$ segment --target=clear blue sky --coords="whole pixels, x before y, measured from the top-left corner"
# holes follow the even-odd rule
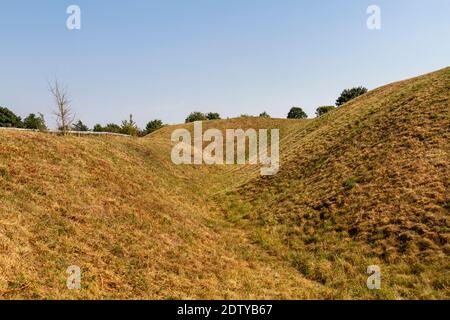
[[[291,106],[300,105],[312,117],[317,106],[332,104],[344,88],[363,85],[371,89],[387,83],[450,66],[450,1],[446,0],[313,0],[110,0],[74,0],[70,1],[42,0],[0,0],[0,105],[9,107],[23,117],[32,112],[44,112],[48,124],[55,125],[51,115],[52,101],[47,89],[47,80],[56,76],[68,86],[78,117],[91,126],[96,123],[119,122],[132,113],[140,126],[157,117],[167,123],[183,122],[189,111],[218,111],[224,118],[244,114],[258,114],[264,110],[275,117],[285,117]],[[72,4],[80,5],[82,12],[82,30],[70,32],[66,27],[66,8]],[[366,28],[366,9],[371,3],[381,7],[382,29],[375,31]]]

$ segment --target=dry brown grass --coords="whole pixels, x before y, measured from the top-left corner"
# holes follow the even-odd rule
[[[322,118],[312,122],[291,139],[289,151],[283,153],[283,161],[280,173],[273,177],[258,177],[238,189],[245,210],[241,224],[268,250],[288,261],[310,280],[315,280],[345,296],[357,298],[450,298],[449,232],[450,122],[450,67],[431,74],[379,88],[355,100]],[[383,284],[381,291],[368,291],[365,285],[365,269],[372,264],[377,264],[382,268]],[[237,195],[231,192],[229,201],[235,206]]]
[[[204,128],[281,128],[282,169],[275,177],[261,178],[254,166],[174,166],[170,160],[170,134],[177,126],[167,127],[141,139],[114,137],[59,137],[38,133],[0,132],[0,297],[6,299],[87,299],[258,298],[449,298],[448,254],[449,250],[449,108],[450,68],[423,77],[393,84],[373,91],[322,118],[311,121],[246,118],[207,122]],[[369,291],[365,286],[365,268],[370,264],[380,264],[383,274],[382,291]],[[66,288],[66,267],[78,264],[82,270],[82,291],[71,291]]]
[[[272,257],[250,242],[242,231],[235,229],[220,216],[207,200],[207,195],[214,190],[211,186],[228,168],[183,166],[177,167],[170,162],[170,145],[165,131],[146,139],[57,137],[38,133],[1,132],[0,139],[0,296],[7,299],[18,298],[30,299],[112,298],[159,299],[184,298],[309,298],[320,292],[326,295],[327,289],[303,277],[283,261]],[[71,291],[66,288],[66,267],[77,264],[82,270],[82,291]]]

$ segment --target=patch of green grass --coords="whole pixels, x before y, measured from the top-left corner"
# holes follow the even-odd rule
[[[268,250],[271,248],[272,244],[273,241],[262,231],[260,230],[256,230],[256,231],[252,233],[250,239],[254,244],[258,244],[259,245],[265,249]]]
[[[123,249],[122,248],[119,244],[115,244],[117,245],[114,245],[111,251],[115,256],[119,257],[123,257],[124,253]]]
[[[9,170],[8,172],[7,168],[1,167],[0,170],[0,177],[4,178],[4,179],[8,180],[10,177]]]
[[[345,189],[349,190],[357,186],[359,181],[357,178],[353,177],[351,177],[344,181],[343,186]]]
[[[226,217],[228,221],[232,223],[236,223],[247,217],[251,209],[251,205],[245,202],[240,201],[236,201],[229,204],[227,211]]]
[[[26,280],[22,275],[20,276],[19,276],[15,279],[13,281],[9,281],[8,284],[8,289],[11,290],[17,290],[23,288],[26,284]]]

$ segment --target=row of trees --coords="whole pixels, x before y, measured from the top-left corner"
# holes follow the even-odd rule
[[[139,129],[134,120],[132,115],[130,115],[129,119],[122,121],[121,125],[110,123],[105,126],[98,124],[95,125],[92,130],[80,120],[71,122],[66,119],[64,121],[64,126],[61,125],[61,118],[58,120],[59,130],[72,131],[87,132],[91,131],[96,132],[104,132],[126,134],[134,136],[143,136],[153,132],[165,126],[161,120],[153,120],[149,122],[143,130]],[[36,114],[32,113],[22,120],[20,116],[16,115],[13,111],[5,107],[0,107],[0,127],[30,129],[44,131],[48,130],[44,117],[41,113]]]
[[[194,111],[188,115],[185,121],[187,123],[198,121],[215,120],[220,120],[221,118],[219,113],[211,112],[207,113],[197,112],[199,111]]]
[[[53,97],[56,107],[53,113],[56,116],[58,129],[64,134],[68,131],[92,131],[81,120],[75,121],[75,115],[70,106],[70,101],[66,88],[62,86],[56,81],[48,86]],[[94,132],[103,132],[118,133],[136,136],[143,136],[153,132],[165,126],[161,120],[153,120],[149,122],[143,130],[139,129],[131,114],[127,120],[122,121],[121,125],[110,123],[105,126],[96,123],[92,130]],[[43,114],[30,114],[23,120],[10,110],[4,107],[0,107],[0,127],[10,127],[32,129],[44,131],[48,129],[47,128]],[[320,117],[332,110],[367,92],[367,89],[363,87],[356,87],[344,90],[336,101],[336,106],[321,106],[316,109],[316,116]],[[189,114],[184,122],[188,123],[196,121],[215,120],[221,119],[220,114],[215,112],[204,113],[196,111]],[[292,107],[287,116],[288,119],[305,119],[308,117],[302,108],[298,107]],[[264,118],[270,118],[270,115],[265,111],[258,116]],[[241,117],[251,117],[247,115],[241,115]]]
[[[69,96],[66,87],[60,85],[57,79],[51,85],[49,82],[49,88],[54,100],[56,107],[53,114],[56,116],[58,128],[64,134],[71,130],[76,131],[91,131],[81,120],[74,122],[75,118],[75,114],[71,109]],[[161,120],[154,120],[149,122],[144,130],[139,129],[131,114],[130,114],[129,119],[122,121],[121,125],[110,123],[103,127],[102,125],[98,124],[95,125],[92,131],[97,132],[104,132],[125,134],[133,136],[144,136],[164,126]]]
[[[329,105],[331,106],[321,106],[316,109],[316,117],[320,117],[329,112],[343,105],[353,99],[361,95],[365,94],[368,90],[364,87],[360,86],[361,87],[356,87],[349,89],[344,90],[336,101],[335,106]],[[292,107],[288,114],[287,119],[303,119],[307,118],[307,114],[303,110],[302,108],[298,107]]]
[[[218,120],[222,119],[221,118],[220,114],[215,112],[204,113],[197,111],[193,111],[195,112],[190,113],[184,122],[189,123],[197,121]],[[259,117],[264,118],[270,118],[270,115],[265,111],[259,115]],[[248,117],[253,117],[253,116],[245,114],[244,114],[239,117],[243,118]]]
[[[148,122],[145,129],[141,130],[133,119],[133,115],[130,115],[128,120],[124,120],[121,125],[113,124],[115,123],[110,123],[105,126],[101,126],[100,124],[96,124],[93,129],[94,132],[105,132],[125,134],[133,136],[144,136],[153,132],[165,126],[162,121],[158,119]]]
[[[11,127],[28,129],[43,130],[47,130],[47,129],[43,115],[39,113],[38,115],[32,113],[22,120],[20,116],[18,116],[9,109],[4,107],[0,107],[0,127]]]
[[[321,106],[316,109],[316,116],[320,117],[329,112],[339,107],[353,99],[365,93],[369,90],[363,87],[355,87],[353,88],[344,90],[336,101],[335,106]],[[214,120],[221,119],[220,114],[212,112],[206,113],[196,111],[191,113],[190,113],[186,119],[186,123],[197,121]],[[304,110],[300,107],[292,107],[288,114],[287,119],[305,119],[309,117]],[[270,118],[270,115],[265,111],[258,116],[264,118]],[[240,117],[252,117],[245,114]]]
[[[53,83],[49,83],[49,89],[55,104],[55,108],[52,113],[56,118],[57,127],[64,135],[69,131],[77,131],[84,132],[91,131],[81,120],[75,121],[76,116],[70,105],[71,103],[67,88],[59,83],[57,79]],[[141,136],[146,135],[159,129],[164,126],[161,120],[154,120],[149,122],[144,130],[140,130],[130,114],[129,119],[122,121],[121,125],[110,123],[103,127],[99,124],[95,125],[92,131],[96,132],[103,132],[118,133],[136,136]],[[47,128],[43,114],[31,114],[22,121],[20,117],[10,110],[0,106],[0,127],[10,127],[30,129],[45,131]]]
[[[292,107],[288,114],[287,118],[290,119],[305,119],[309,116],[304,112],[302,108],[298,107]],[[333,106],[321,106],[316,109],[316,117],[320,117],[330,111],[334,110],[337,107]]]

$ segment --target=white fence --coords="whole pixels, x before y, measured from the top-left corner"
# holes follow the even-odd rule
[[[81,136],[85,135],[102,136],[115,136],[128,137],[132,137],[129,135],[116,133],[104,132],[79,131],[66,131],[66,134]],[[52,134],[61,134],[64,132],[57,130],[47,130],[43,131],[32,129],[13,128],[7,127],[0,127],[0,130],[10,130],[17,131],[36,132],[40,132]]]

